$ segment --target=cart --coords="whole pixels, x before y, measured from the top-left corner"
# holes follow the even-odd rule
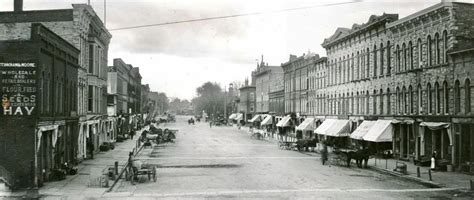
[[[140,160],[136,159],[135,160],[131,160],[133,161],[127,165],[129,166],[126,169],[126,176],[125,176],[127,181],[131,181],[132,185],[136,183],[134,182],[138,180],[138,176],[143,175],[149,176],[148,177],[149,181],[153,180],[155,183],[157,180],[157,173],[156,166],[149,165],[145,163],[142,163]]]

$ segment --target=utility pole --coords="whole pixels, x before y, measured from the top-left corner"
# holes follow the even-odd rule
[[[226,106],[227,102],[226,100],[227,96],[226,86],[225,84],[224,93],[224,117],[225,119],[223,120],[227,120],[227,104]]]
[[[104,27],[106,27],[106,0],[104,0]]]

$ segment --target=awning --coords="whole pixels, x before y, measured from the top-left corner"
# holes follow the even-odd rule
[[[315,119],[313,118],[309,118],[305,119],[297,128],[296,126],[296,130],[307,131],[314,131],[316,128]]]
[[[231,120],[235,118],[237,115],[234,113],[230,115],[228,119],[232,119]]]
[[[393,134],[392,120],[377,120],[366,134],[363,136],[363,140],[374,142],[392,142],[392,132]]]
[[[260,125],[262,126],[265,125],[271,125],[272,123],[272,116],[270,115],[266,115],[264,119],[263,120]]]
[[[419,126],[425,126],[432,130],[437,130],[442,129],[449,128],[450,124],[451,123],[439,122],[423,122],[419,124],[421,125]]]
[[[248,120],[248,122],[253,123],[253,122],[257,122],[261,121],[261,117],[260,116],[262,115],[257,114],[250,120]]]
[[[238,121],[242,120],[243,118],[243,114],[242,113],[238,113],[236,117],[234,119]]]
[[[289,116],[285,116],[287,117],[283,117],[282,120],[281,120],[275,125],[278,127],[289,127],[290,125],[290,121],[291,117]]]
[[[350,134],[349,129],[350,131],[349,125],[349,121],[347,120],[333,119],[326,119],[314,132],[314,133],[324,135],[335,137],[340,137],[349,136]]]
[[[364,139],[363,138],[363,136],[365,136],[373,126],[376,122],[377,121],[363,121],[357,128],[350,136],[350,138],[360,140]]]

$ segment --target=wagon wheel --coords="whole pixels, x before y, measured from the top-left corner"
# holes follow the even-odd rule
[[[157,172],[155,171],[157,171],[155,166],[153,166],[152,171],[152,176],[155,183],[157,180]]]

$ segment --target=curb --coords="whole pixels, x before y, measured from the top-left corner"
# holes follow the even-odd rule
[[[431,188],[442,188],[446,187],[446,186],[440,183],[425,180],[420,178],[408,176],[409,175],[404,175],[399,173],[384,169],[376,168],[378,167],[368,166],[368,169],[379,172],[380,173],[389,175],[402,178],[406,180],[420,184]]]

